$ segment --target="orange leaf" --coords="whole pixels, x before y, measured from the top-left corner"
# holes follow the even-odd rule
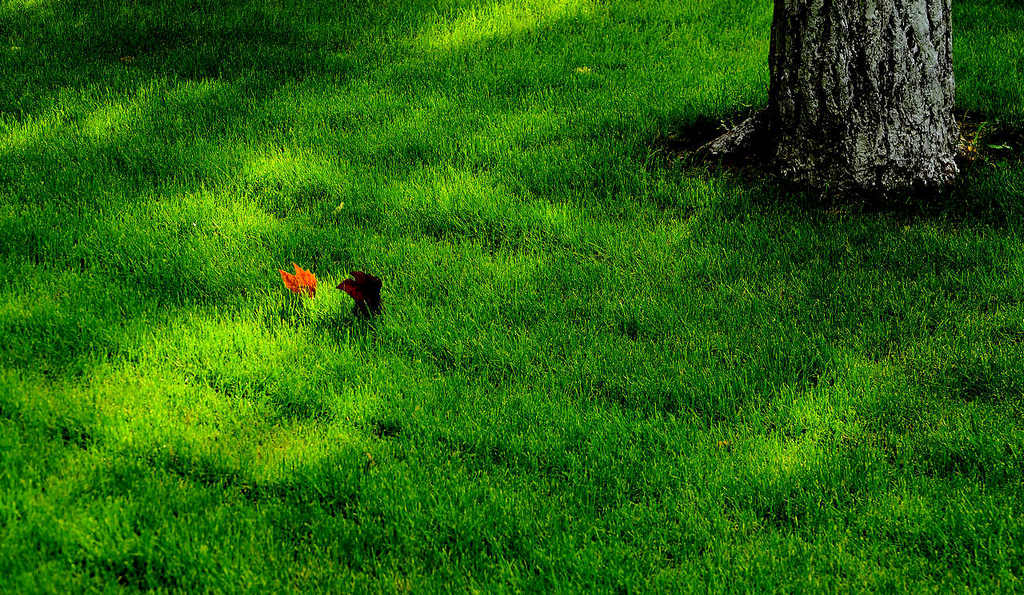
[[[283,270],[279,270],[283,283],[288,289],[294,293],[307,293],[311,298],[315,296],[317,284],[316,276],[309,271],[305,270],[293,262],[293,266],[296,272],[294,275]]]

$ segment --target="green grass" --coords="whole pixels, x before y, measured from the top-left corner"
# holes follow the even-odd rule
[[[108,589],[677,591],[1020,590],[1024,587],[1024,166],[1019,152],[999,151],[965,170],[958,189],[924,208],[865,209],[786,191],[759,177],[687,165],[659,147],[695,122],[726,117],[766,101],[769,1],[389,0],[370,2],[0,0],[0,456],[0,592]],[[1024,8],[1009,0],[959,0],[955,8],[958,99],[961,107],[1001,127],[1024,126]],[[383,277],[386,314],[371,322],[352,319],[349,299],[332,287],[357,267]],[[313,301],[287,295],[276,272],[293,261],[318,273],[322,288]]]

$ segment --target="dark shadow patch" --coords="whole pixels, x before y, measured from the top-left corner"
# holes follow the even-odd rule
[[[275,482],[259,483],[242,489],[243,494],[249,499],[255,502],[280,502],[288,505],[291,512],[299,515],[317,509],[342,518],[352,518],[360,505],[362,488],[362,476],[365,472],[365,456],[360,457],[357,453],[351,453],[351,460],[341,460],[336,457],[309,467],[299,469],[286,479]]]
[[[83,450],[88,449],[94,444],[95,438],[93,434],[89,429],[79,422],[72,420],[59,424],[53,429],[53,433],[58,436],[64,445],[68,446],[72,446]]]
[[[656,137],[650,143],[650,155],[655,156],[661,156],[669,160],[681,158],[696,151],[701,147],[729,130],[729,121],[742,119],[739,112],[733,116],[724,118],[700,117]]]
[[[245,478],[241,473],[222,462],[206,456],[193,454],[179,446],[172,450],[168,448],[142,449],[122,449],[113,456],[102,471],[97,470],[94,478],[86,484],[85,492],[94,495],[129,492],[144,488],[156,472],[162,472],[186,479],[197,486],[221,488],[245,483]]]
[[[618,320],[618,332],[632,341],[637,341],[643,332],[642,324],[635,312],[629,312],[620,316]]]
[[[314,394],[306,394],[293,398],[274,398],[272,402],[278,413],[277,417],[282,420],[309,420],[324,423],[332,421],[335,417],[335,413],[328,403],[321,396]]]
[[[934,393],[966,402],[980,402],[993,404],[1017,402],[1024,394],[1024,377],[1019,372],[1024,366],[1013,364],[997,354],[989,353],[978,357],[957,359],[943,363],[938,369],[926,369],[918,373],[923,376],[922,383]]]
[[[720,157],[710,156],[706,150],[709,144],[731,134],[746,122],[761,121],[762,117],[754,118],[761,110],[749,108],[722,115],[718,117],[699,116],[674,129],[661,134],[648,143],[648,162],[653,165],[666,165],[678,161],[686,165],[697,166],[709,163],[728,166],[732,168],[750,168],[755,172],[766,169],[765,139],[764,132],[755,126],[756,133],[749,138],[751,145],[749,151],[735,152]]]
[[[397,437],[403,433],[404,427],[403,422],[395,418],[387,417],[378,417],[370,420],[370,431],[378,438],[385,439]]]
[[[934,438],[925,441],[917,450],[913,458],[913,466],[918,473],[927,477],[945,480],[949,480],[961,477],[995,486],[1010,486],[1019,485],[1020,478],[1024,476],[1024,450],[1012,442],[995,439],[991,437],[968,439]]]
[[[353,449],[349,449],[314,464],[301,466],[279,480],[257,481],[239,469],[209,456],[188,452],[187,448],[179,452],[162,449],[142,451],[132,450],[121,451],[86,487],[85,492],[93,496],[108,494],[121,494],[148,488],[155,475],[167,474],[197,486],[231,492],[252,503],[281,504],[296,513],[318,509],[343,516],[357,508],[362,487],[362,478],[367,470],[365,454]]]
[[[283,81],[301,80],[309,76],[350,76],[364,61],[357,56],[379,52],[365,40],[388,38],[411,33],[443,3],[439,0],[385,0],[371,4],[355,2],[334,5],[310,3],[279,6],[246,0],[211,1],[207,0],[141,0],[130,2],[75,0],[52,4],[52,11],[10,10],[0,13],[0,30],[16,32],[10,39],[24,48],[17,62],[0,52],[0,71],[6,57],[19,84],[11,85],[17,95],[0,95],[0,110],[22,115],[36,112],[66,88],[82,88],[97,84],[115,87],[140,77],[151,80],[165,75],[194,80],[215,78],[237,81],[248,86],[267,87],[266,78],[250,76],[255,72]],[[333,21],[346,24],[326,31],[317,27]],[[79,64],[74,69],[54,68],[54,65]],[[392,24],[399,13],[403,27]]]
[[[124,553],[113,557],[86,561],[82,564],[94,573],[110,577],[119,586],[140,591],[150,591],[156,589],[182,590],[185,586],[173,569],[168,567],[160,557],[154,556],[142,556],[129,553]]]
[[[969,172],[973,167],[980,165],[988,165],[996,161],[1007,160],[1017,163],[1024,162],[1024,124],[1009,122],[997,115],[978,112],[960,112],[957,117],[961,127],[960,168]]]

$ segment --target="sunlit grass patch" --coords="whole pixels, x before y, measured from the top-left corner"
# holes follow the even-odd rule
[[[417,41],[428,50],[453,50],[465,45],[486,41],[495,37],[504,37],[537,30],[554,20],[582,16],[595,9],[595,5],[589,0],[557,0],[542,2],[534,0],[503,0],[464,8],[448,18],[443,18],[430,25],[418,36]]]
[[[0,151],[11,152],[24,149],[43,140],[47,132],[54,132],[58,128],[62,118],[59,113],[54,113],[19,121],[11,120],[1,121],[0,136]]]
[[[278,217],[285,217],[290,213],[304,212],[322,216],[327,213],[336,212],[344,208],[344,197],[351,193],[351,174],[343,164],[339,165],[322,156],[280,147],[253,154],[248,157],[239,174],[238,183],[242,190],[269,212]]]
[[[0,10],[7,11],[13,13],[19,11],[39,11],[44,9],[51,4],[50,0],[5,0],[0,6]]]

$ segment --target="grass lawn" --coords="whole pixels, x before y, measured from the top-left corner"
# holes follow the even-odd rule
[[[692,164],[666,149],[698,123],[725,118],[766,103],[769,0],[302,0],[0,0],[0,592],[109,589],[411,591],[614,591],[1023,590],[1024,583],[1024,166],[1019,145],[995,149],[965,169],[956,190],[926,206],[870,208],[785,190],[762,176]],[[1024,6],[1013,0],[956,0],[954,8],[958,102],[985,130],[1024,129]],[[333,288],[355,268],[383,277],[385,315],[370,321],[353,318],[349,297]],[[294,262],[318,274],[321,289],[313,300],[288,294],[276,270]]]

